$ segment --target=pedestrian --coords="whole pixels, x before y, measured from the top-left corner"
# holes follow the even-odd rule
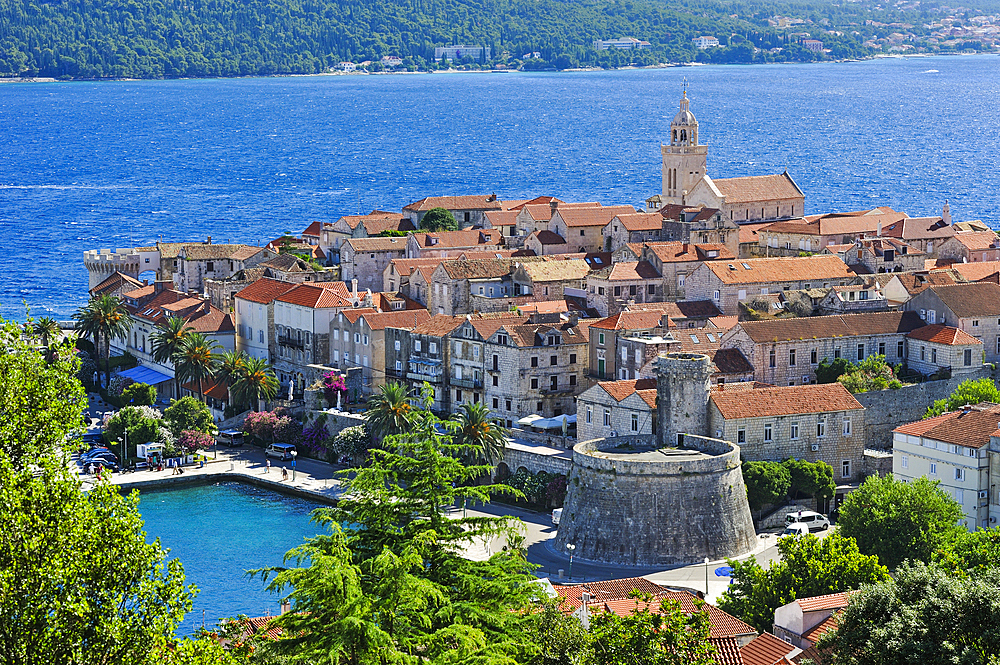
[[[283,464],[282,469],[282,479],[283,481],[287,480],[288,476],[288,474],[287,470]]]
[[[271,466],[271,463],[269,458],[267,458],[266,461],[266,467],[265,472],[266,474],[269,473],[269,470]]]

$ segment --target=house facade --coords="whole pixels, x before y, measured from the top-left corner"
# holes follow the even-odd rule
[[[181,245],[176,258],[176,270],[173,274],[174,288],[185,293],[200,293],[204,291],[205,279],[227,279],[245,268],[249,268],[275,257],[277,253],[265,248],[245,245],[211,244],[210,240],[206,243]]]
[[[393,237],[377,237],[375,238],[354,238],[346,240],[340,247],[341,278],[348,282],[357,279],[360,288],[378,291],[382,289],[383,275],[386,268],[393,259],[401,259],[406,257],[407,238]]]
[[[903,305],[904,309],[915,313],[928,324],[940,324],[957,328],[983,342],[985,362],[994,363],[1000,361],[1000,285],[990,282],[976,282],[946,285],[933,285],[926,288]]]
[[[577,399],[577,441],[588,441],[593,439],[643,435],[656,436],[656,378],[638,380],[601,381],[580,394]]]
[[[234,310],[236,321],[236,348],[252,357],[272,362],[271,351],[277,347],[274,319],[274,300],[293,288],[294,284],[267,278],[262,278],[245,287],[234,295]]]
[[[405,309],[397,311],[377,311],[366,308],[341,311],[331,322],[330,337],[331,350],[330,364],[337,368],[361,367],[361,390],[364,395],[373,394],[386,380],[386,329],[411,330],[431,318],[426,309]]]

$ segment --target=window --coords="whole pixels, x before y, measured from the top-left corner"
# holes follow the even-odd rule
[[[934,310],[929,310],[928,313],[928,318],[927,320],[929,324],[935,324],[936,322],[936,311]]]
[[[479,295],[484,295],[484,288],[483,286],[479,286]]]
[[[795,440],[799,438],[799,422],[793,422],[790,426],[790,439]]]
[[[720,300],[721,295],[719,290],[715,290],[713,293],[713,300],[717,302]]]
[[[627,380],[628,378],[628,370],[624,368],[623,367],[620,371],[620,379],[623,380]]]
[[[499,399],[495,397],[492,400],[492,408],[496,410],[497,409],[499,408]]]
[[[437,351],[437,343],[432,341],[433,342],[429,342],[429,352],[432,353],[436,353]],[[367,344],[367,340],[365,343]]]
[[[902,358],[904,354],[904,342],[900,340],[897,344],[897,357]],[[1000,344],[998,344],[998,349],[1000,349]],[[997,339],[1000,341],[1000,338]]]
[[[369,345],[369,337],[367,334],[363,336],[363,344],[365,345]]]
[[[511,411],[512,407],[512,403],[511,400],[506,400],[505,403],[506,411]]]
[[[878,354],[884,356],[885,356],[885,350],[886,352],[885,344],[884,342],[880,342],[879,344],[878,342]]]
[[[810,353],[810,363],[814,365],[818,364],[818,356],[817,349],[812,349]]]
[[[651,284],[650,283],[647,287],[647,294],[650,295],[655,295],[655,285]]]
[[[461,355],[462,353],[463,346],[461,341],[457,341],[455,344],[455,351],[456,355]]]
[[[533,369],[538,367],[538,358],[537,356],[533,356],[530,360],[530,365]]]
[[[605,427],[611,427],[611,413],[609,409],[604,409],[603,416],[603,423]]]
[[[360,333],[355,333],[354,336],[354,342],[358,345],[361,341],[361,337]]]
[[[979,327],[979,320],[973,320],[972,322],[972,326],[975,327]]]
[[[402,365],[401,361],[397,360],[396,362],[395,360],[395,370],[399,373],[402,369]]]
[[[635,285],[630,285],[629,290],[630,295],[633,296],[637,295],[637,286]]]
[[[746,431],[745,427],[739,427],[737,431],[737,443],[742,444],[746,442]]]
[[[419,340],[415,340],[414,343],[414,349],[417,353],[421,351],[421,341]]]
[[[569,385],[572,386],[576,386],[576,382],[577,376],[573,374],[569,376]]]
[[[865,347],[863,343],[859,343],[857,346],[857,360],[859,361],[864,360],[865,356]]]
[[[579,233],[581,237],[585,236],[585,230],[581,229]]]
[[[919,316],[921,320],[926,320],[926,315],[927,317],[926,310],[924,309],[920,309]]]
[[[498,375],[493,375],[492,378],[492,384],[494,387],[498,387],[499,383],[499,379]]]
[[[633,413],[631,416],[631,432],[638,432],[639,428],[638,423],[638,415]]]
[[[776,368],[776,353],[774,349],[771,349],[769,355],[769,368]]]
[[[685,281],[685,276],[686,275],[682,274],[678,276],[678,287],[684,287]]]
[[[965,481],[965,469],[961,468],[955,468],[955,480],[960,481]]]
[[[621,294],[621,287],[619,286],[615,286],[613,290],[614,292],[614,296],[619,297]]]
[[[936,475],[937,473],[937,464],[931,461],[929,471],[929,475]]]
[[[575,354],[570,354],[569,359],[569,364],[572,365],[576,364],[577,360],[577,355]]]
[[[558,356],[554,355],[550,355],[550,366],[554,366],[558,364]]]
[[[365,355],[362,360],[362,366],[364,367],[368,367],[369,365],[368,361],[368,357],[369,356]]]
[[[851,460],[842,460],[842,478],[851,478]]]
[[[214,272],[214,262],[210,261],[206,263],[206,271],[209,272]]]
[[[538,389],[538,381],[537,377],[532,377],[530,385],[531,385],[531,389],[536,390]]]
[[[333,331],[333,336],[334,340],[339,341],[340,337],[339,334],[340,330],[335,328]]]
[[[964,352],[964,366],[972,366],[972,350],[967,348]]]
[[[399,340],[396,340],[394,343],[394,347],[395,351],[400,351],[401,347],[401,344]]]
[[[908,468],[908,456],[906,455],[901,455],[900,458],[900,464],[901,468]]]
[[[850,436],[852,431],[851,426],[851,418],[844,418],[843,423],[843,427],[842,431],[844,436]]]
[[[795,366],[796,364],[796,351],[795,349],[791,349],[790,351],[789,349],[789,366]]]
[[[333,354],[333,361],[335,362],[339,362],[339,351],[334,349]]]
[[[638,366],[642,364],[642,353],[640,349],[636,349],[634,354],[635,360],[635,364]]]
[[[474,345],[476,346],[473,346],[473,356],[474,358],[478,358],[480,354],[480,348],[478,345]]]
[[[920,359],[921,361],[925,360],[926,349],[923,345],[920,348]]]
[[[258,342],[263,344],[264,340],[264,334],[263,330],[259,330],[258,333]]]
[[[627,348],[623,347],[622,346],[621,353],[621,357],[623,362],[627,361],[628,352]]]
[[[738,300],[742,301],[746,299],[747,295],[747,293],[746,289],[739,289],[738,294]]]
[[[592,409],[591,405],[586,407],[586,412],[585,421],[588,425],[592,423]]]
[[[456,392],[456,401],[461,403],[462,399],[462,392],[460,389],[456,389],[455,394]]]
[[[602,346],[605,344],[605,335],[603,332],[598,334],[598,344]]]
[[[550,379],[550,389],[553,390],[557,390],[558,388],[558,376],[551,376]]]
[[[840,347],[836,347],[834,351],[834,358],[838,360],[841,356],[841,349]]]
[[[932,348],[931,351],[931,362],[936,364],[937,360],[937,350]]]
[[[817,420],[817,438],[821,438],[825,436],[825,419],[821,418]]]
[[[772,424],[765,424],[764,429],[763,439],[766,443],[772,441]]]

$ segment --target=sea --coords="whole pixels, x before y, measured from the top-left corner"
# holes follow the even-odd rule
[[[84,250],[149,245],[158,240],[266,243],[284,233],[299,233],[311,223],[378,209],[393,210],[426,196],[489,193],[512,200],[550,194],[564,200],[638,205],[660,189],[660,150],[685,84],[709,154],[708,169],[713,178],[789,172],[805,193],[807,214],[888,206],[915,215],[937,215],[948,200],[955,221],[980,219],[996,228],[1000,219],[1000,121],[1000,58],[993,56],[945,56],[774,66],[704,66],[564,73],[487,73],[249,78],[240,79],[0,84],[0,227],[0,316],[15,320],[46,315],[65,320],[86,301],[88,282],[82,259]]]

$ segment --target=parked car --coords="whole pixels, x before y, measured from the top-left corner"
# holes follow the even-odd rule
[[[551,518],[552,524],[558,526],[560,522],[563,509],[561,508],[557,508],[552,511]]]
[[[216,438],[217,443],[230,447],[238,447],[243,445],[244,441],[244,433],[239,430],[234,430],[230,429],[219,432]]]
[[[829,529],[830,523],[827,517],[813,511],[799,511],[786,513],[786,525],[797,523],[801,523],[806,525],[810,531],[823,530]]]
[[[267,457],[274,457],[283,460],[289,460],[293,459],[292,453],[296,451],[295,445],[283,443],[273,443],[266,449],[265,453]]]
[[[804,536],[809,534],[809,528],[806,524],[795,522],[794,523],[788,524],[779,536],[779,537],[786,537],[790,536],[796,539],[802,538]]]
[[[117,459],[113,452],[106,448],[94,448],[82,453],[79,457],[78,462],[81,464],[85,464],[90,461],[102,457],[111,457]]]

